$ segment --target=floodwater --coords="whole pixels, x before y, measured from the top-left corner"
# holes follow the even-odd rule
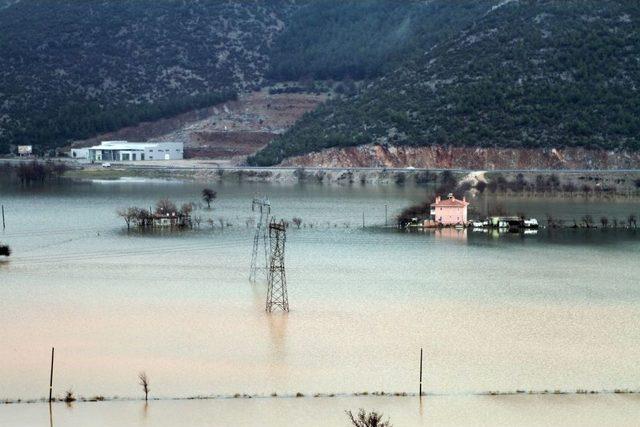
[[[68,406],[62,403],[52,405],[51,414],[47,404],[9,405],[0,409],[0,418],[3,426],[37,427],[44,426],[83,427],[87,426],[106,427],[164,427],[185,426],[194,427],[227,426],[307,426],[319,427],[350,425],[345,410],[357,413],[358,408],[376,409],[395,426],[510,426],[518,425],[535,426],[597,427],[636,425],[640,414],[640,398],[636,395],[556,395],[538,396],[519,395],[515,396],[455,396],[407,397],[353,397],[315,398],[195,400],[142,402],[138,401],[117,402],[81,403]]]
[[[450,408],[477,414],[478,424],[512,424],[549,409],[549,422],[563,418],[616,421],[637,420],[639,398],[614,395],[488,397],[469,394],[493,390],[590,390],[637,389],[640,382],[640,263],[640,235],[631,230],[541,230],[535,235],[496,236],[470,232],[403,233],[371,226],[385,224],[385,204],[389,223],[404,206],[423,200],[426,189],[413,187],[232,184],[218,185],[214,211],[197,210],[203,221],[200,230],[172,233],[128,233],[116,209],[134,205],[147,207],[166,196],[180,203],[198,200],[202,184],[173,181],[124,180],[65,184],[30,190],[0,187],[0,202],[5,205],[7,228],[0,236],[14,251],[9,260],[0,263],[0,398],[40,398],[48,393],[50,348],[56,346],[54,394],[61,396],[69,388],[79,396],[141,397],[136,374],[147,371],[153,398],[245,394],[300,393],[417,392],[419,351],[424,348],[424,391],[444,395],[427,399],[421,416],[417,398],[233,399],[151,402],[147,419],[141,402],[80,403],[70,409],[54,404],[55,425],[84,425],[100,416],[105,425],[180,425],[173,411],[194,417],[190,425],[204,425],[216,413],[218,425],[253,425],[257,413],[266,425],[292,425],[278,420],[278,413],[290,420],[312,413],[296,425],[332,425],[344,419],[344,409],[381,409],[400,425],[476,423],[452,422],[462,416]],[[291,313],[265,314],[265,282],[248,283],[253,232],[251,200],[255,194],[268,194],[275,218],[301,217],[304,227],[288,229],[286,256]],[[587,215],[625,218],[640,211],[636,200],[605,201],[577,199],[473,200],[481,212],[495,203],[542,218],[548,213],[569,220]],[[49,421],[46,405],[0,405],[0,425],[41,425]],[[586,407],[612,414],[610,418],[576,418],[569,414]]]

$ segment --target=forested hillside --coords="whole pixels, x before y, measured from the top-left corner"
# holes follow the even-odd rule
[[[628,1],[564,0],[542,1],[504,1],[454,37],[433,47],[427,43],[412,52],[401,65],[369,85],[360,93],[347,99],[336,100],[307,115],[287,133],[251,159],[251,163],[266,165],[275,164],[287,157],[331,147],[351,146],[369,143],[418,146],[441,145],[500,147],[565,147],[580,146],[610,149],[640,150],[640,3]]]
[[[249,160],[251,164],[273,165],[288,157],[335,147],[375,144],[386,146],[450,146],[528,148],[586,147],[613,150],[640,150],[640,3],[623,0],[249,0],[162,0],[0,0],[0,154],[19,144],[33,144],[39,152],[145,121],[166,117],[236,98],[237,94],[284,81],[301,81],[274,92],[316,87],[337,88],[333,100],[306,115],[295,126]]]
[[[0,9],[0,152],[6,152],[10,144],[34,144],[38,148],[63,144],[74,138],[79,138],[133,124],[143,120],[165,117],[232,98],[238,90],[250,89],[261,84],[268,64],[268,53],[273,39],[283,28],[283,20],[292,9],[292,0],[253,1],[203,0],[178,1],[130,0],[109,1],[103,0],[1,0]]]
[[[358,79],[378,76],[393,68],[416,46],[432,45],[463,28],[496,1],[491,0],[452,2],[441,0],[426,2],[419,0],[229,0],[157,1],[145,0],[0,0],[0,128],[0,152],[6,152],[10,145],[33,144],[38,149],[57,146],[149,120],[167,117],[236,97],[238,91],[251,90],[267,83],[293,79]]]
[[[439,0],[427,2],[420,0],[310,0],[304,2],[292,13],[283,32],[275,39],[268,76],[275,80],[320,79],[360,79],[376,77],[394,69],[411,52],[420,47],[429,47],[454,35],[467,26],[498,2],[494,0],[457,1]]]

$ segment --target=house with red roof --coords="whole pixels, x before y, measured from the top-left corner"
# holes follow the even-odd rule
[[[462,200],[457,199],[450,193],[447,198],[442,200],[440,196],[436,197],[435,202],[430,205],[430,209],[431,221],[443,226],[456,225],[465,225],[467,222],[467,208],[469,204],[466,200],[464,196]]]

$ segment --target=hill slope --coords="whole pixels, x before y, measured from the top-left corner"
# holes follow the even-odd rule
[[[110,1],[102,0],[14,1],[4,0],[0,4],[0,116],[0,152],[6,151],[9,144],[59,145],[71,138],[80,138],[155,118],[168,116],[233,98],[237,91],[261,85],[268,64],[268,52],[273,39],[283,29],[283,21],[293,6],[290,0],[250,1],[210,0],[168,1],[136,0]]]
[[[431,44],[460,29],[496,1],[486,0],[464,2],[408,0],[211,0],[177,1],[126,0],[118,1],[94,0],[0,0],[0,111],[0,153],[7,152],[9,145],[32,144],[37,148],[58,146],[155,119],[168,117],[235,98],[236,93],[254,89],[265,84],[266,79],[273,81],[314,78],[346,79],[378,76],[390,69],[417,45]]]
[[[302,3],[292,13],[283,32],[275,40],[271,55],[271,64],[267,73],[268,77],[275,80],[293,80],[309,78],[325,80],[360,79],[376,77],[392,70],[411,52],[420,46],[431,46],[457,33],[496,4],[497,0],[452,1],[448,0],[311,0]]]
[[[505,1],[456,36],[432,49],[425,45],[391,73],[380,78],[354,97],[330,103],[307,115],[287,133],[250,159],[251,163],[265,165],[280,163],[284,158],[332,147],[342,147],[369,144],[421,146],[440,145],[495,147],[585,147],[609,149],[639,150],[640,144],[640,4],[626,1],[557,0],[553,1]]]

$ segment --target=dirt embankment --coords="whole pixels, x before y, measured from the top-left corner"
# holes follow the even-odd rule
[[[577,148],[547,149],[487,148],[431,146],[427,147],[387,146],[369,144],[357,147],[327,149],[320,152],[289,158],[282,162],[282,166],[349,167],[380,167],[453,168],[483,170],[502,169],[632,169],[640,168],[640,152],[618,152]]]
[[[237,101],[228,102],[204,109],[196,110],[173,117],[151,122],[145,122],[138,125],[99,135],[92,138],[75,142],[73,146],[78,147],[95,145],[104,140],[157,141],[176,141],[185,143],[185,156],[199,158],[234,159],[241,160],[268,144],[273,138],[290,128],[303,114],[316,108],[316,106],[326,100],[326,95],[303,93],[269,94],[267,88],[260,91],[242,94]]]

